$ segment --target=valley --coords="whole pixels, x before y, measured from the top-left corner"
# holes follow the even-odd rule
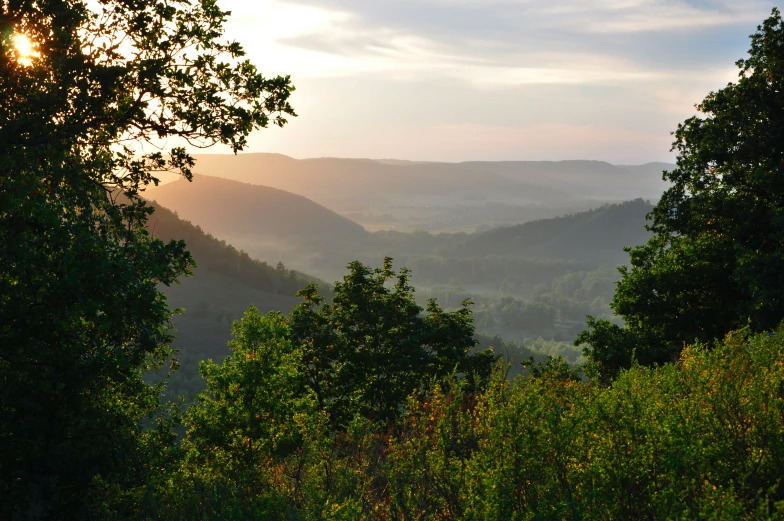
[[[356,259],[371,267],[381,265],[385,257],[393,257],[396,268],[410,268],[417,301],[423,307],[431,297],[447,309],[457,309],[466,298],[472,301],[478,340],[515,359],[560,355],[572,363],[582,362],[581,351],[571,343],[585,326],[586,315],[615,320],[609,306],[618,276],[615,267],[627,261],[623,247],[645,243],[650,235],[645,229],[645,216],[653,206],[641,197],[656,188],[656,171],[667,164],[617,167],[599,162],[427,164],[330,159],[298,161],[278,155],[250,154],[233,157],[201,156],[192,184],[180,179],[146,192],[158,209],[149,223],[152,233],[163,239],[183,238],[196,260],[195,276],[164,290],[172,306],[185,310],[173,320],[178,331],[175,343],[185,368],[173,380],[169,393],[194,394],[187,381],[201,358],[224,358],[232,324],[251,303],[263,311],[290,312],[297,303],[296,292],[311,281],[328,291],[329,284],[344,277],[346,264]],[[502,189],[485,178],[505,179]],[[585,176],[597,187],[585,191]]]

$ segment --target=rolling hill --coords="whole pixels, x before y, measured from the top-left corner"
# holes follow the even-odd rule
[[[646,223],[645,216],[652,208],[650,203],[641,199],[637,199],[619,204],[608,204],[592,210],[549,219],[528,222],[520,225],[498,228],[469,236],[460,243],[445,249],[442,254],[460,256],[515,256],[529,258],[543,258],[570,259],[593,262],[600,264],[621,264],[629,258],[622,248],[644,243],[651,235],[644,227]]]
[[[492,162],[468,162],[455,165],[459,168],[472,169],[478,172],[487,172],[526,182],[538,182],[555,187],[577,199],[616,200],[642,198],[656,200],[667,186],[662,180],[662,170],[675,166],[664,163],[655,163],[619,166],[601,161],[573,160],[565,161],[514,161]]]
[[[572,198],[556,188],[544,186],[534,182],[523,182],[490,172],[478,172],[473,169],[456,168],[450,163],[391,163],[364,159],[319,158],[299,160],[276,154],[242,154],[237,156],[217,155],[198,155],[195,171],[202,174],[227,178],[260,185],[271,186],[303,195],[336,211],[359,211],[387,205],[422,205],[445,204],[463,200],[466,196],[526,203],[557,200],[567,200]]]
[[[196,175],[192,183],[183,180],[161,186],[147,192],[149,198],[177,212],[179,216],[192,222],[247,252],[253,257],[266,259],[273,262],[281,261],[297,269],[321,276],[332,276],[333,272],[316,271],[325,259],[333,257],[336,252],[353,251],[370,236],[362,226],[302,196],[277,189],[208,176]],[[339,265],[342,269],[347,262],[354,259],[341,257]]]
[[[159,186],[147,191],[147,197],[176,212],[180,216],[221,237],[244,235],[267,236],[285,238],[355,238],[365,235],[364,229],[356,223],[304,197],[275,188],[250,184],[211,176],[195,175],[191,183],[181,180]]]
[[[183,278],[178,285],[161,288],[173,308],[184,308],[184,313],[174,317],[174,324],[177,331],[174,345],[186,354],[196,354],[219,358],[228,353],[225,343],[229,340],[231,322],[241,316],[247,306],[253,304],[263,311],[275,311],[288,312],[300,301],[295,296],[297,291],[309,283],[318,280],[280,265],[273,267],[266,263],[252,258],[247,254],[205,232],[201,228],[181,219],[173,212],[154,203],[155,211],[148,223],[148,228],[153,235],[165,241],[183,239],[197,264],[193,277]]]

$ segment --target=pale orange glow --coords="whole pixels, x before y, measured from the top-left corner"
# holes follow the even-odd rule
[[[24,66],[28,66],[32,65],[33,59],[41,55],[35,50],[35,45],[25,34],[17,34],[12,37],[13,43],[17,56],[17,61]]]

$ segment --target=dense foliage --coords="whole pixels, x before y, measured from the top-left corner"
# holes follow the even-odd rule
[[[341,270],[349,260],[357,259],[374,264],[386,255],[392,257],[412,270],[417,285],[481,285],[496,291],[511,287],[523,292],[530,291],[537,283],[548,283],[552,278],[576,271],[587,271],[602,267],[614,267],[624,261],[623,246],[643,244],[651,235],[645,228],[645,216],[653,207],[642,198],[618,204],[604,204],[592,210],[574,213],[555,218],[535,220],[519,225],[502,227],[475,234],[381,231],[370,234],[362,240],[348,246],[340,243],[322,252],[326,258],[322,261]],[[309,240],[307,252],[319,251]],[[311,269],[325,269],[314,264]]]
[[[618,204],[606,204],[592,210],[570,214],[550,219],[535,220],[519,225],[495,228],[486,232],[469,235],[461,244],[454,245],[448,250],[456,254],[471,255],[478,251],[500,255],[516,255],[526,257],[543,257],[610,262],[621,260],[618,255],[624,246],[640,244],[650,236],[639,224],[644,221],[644,216],[651,208],[650,203],[641,199],[637,199]]]
[[[238,347],[265,349],[265,370],[273,370],[275,364],[268,357],[280,357],[291,351],[295,359],[284,365],[294,367],[285,384],[298,389],[299,397],[312,396],[319,410],[327,413],[334,428],[344,428],[357,416],[386,425],[398,417],[408,396],[417,389],[427,389],[433,380],[457,373],[465,376],[474,387],[488,378],[495,359],[491,351],[471,353],[476,344],[470,310],[467,306],[453,312],[445,312],[432,300],[425,310],[417,305],[405,269],[396,275],[389,258],[383,267],[373,270],[359,263],[352,263],[343,281],[335,284],[332,301],[328,303],[318,293],[316,286],[311,285],[300,292],[305,302],[293,310],[290,319],[274,312],[263,319],[254,308],[235,327],[235,336],[247,333],[249,326],[268,331],[257,340],[231,343],[235,353],[223,362],[221,369],[209,362],[204,366],[210,398],[202,398],[201,403],[211,403],[215,400],[237,402],[212,387],[217,380],[227,381],[226,371],[233,371],[239,359],[249,356],[256,360],[263,355],[236,352]],[[244,393],[270,392],[263,386],[248,386],[230,379]],[[285,387],[278,383],[276,391]]]
[[[135,508],[130,497],[166,467],[170,431],[165,417],[157,413],[160,388],[145,384],[142,373],[170,359],[169,309],[157,286],[170,284],[188,271],[192,260],[181,240],[165,243],[152,237],[144,227],[151,211],[138,194],[157,181],[155,173],[166,169],[190,177],[193,160],[182,148],[144,154],[142,144],[149,150],[169,138],[204,146],[222,142],[239,151],[251,129],[285,122],[285,116],[293,113],[287,100],[292,89],[287,78],[266,79],[242,58],[241,46],[221,38],[226,15],[213,1],[137,1],[102,0],[98,1],[0,2],[0,276],[0,516],[4,519],[85,519],[90,514],[101,518],[99,504],[121,516]],[[35,51],[25,56],[14,44],[26,37]]]
[[[478,520],[517,519],[713,519],[784,519],[784,494],[780,482],[784,467],[784,328],[770,334],[732,333],[712,351],[702,344],[685,349],[678,363],[653,369],[636,366],[624,372],[609,386],[582,383],[563,363],[552,361],[508,382],[500,366],[486,389],[479,393],[466,392],[465,384],[448,378],[428,392],[413,393],[401,421],[385,429],[360,416],[337,432],[330,428],[329,414],[312,397],[296,399],[296,384],[302,376],[291,363],[296,349],[283,341],[287,326],[280,316],[263,317],[251,310],[236,328],[232,363],[204,369],[214,395],[195,407],[185,461],[147,513],[151,519],[342,519]]]
[[[612,307],[626,322],[623,328],[599,321],[591,321],[591,329],[577,340],[591,344],[590,354],[609,377],[630,364],[633,357],[645,365],[676,360],[683,346],[697,341],[708,342],[746,324],[756,331],[770,330],[784,318],[784,281],[781,268],[784,258],[784,99],[784,20],[776,9],[751,37],[749,57],[738,61],[739,80],[708,96],[697,107],[704,116],[691,117],[676,129],[673,149],[678,153],[676,169],[663,175],[672,184],[650,214],[652,237],[646,245],[630,249],[630,268],[623,268]]]
[[[382,432],[394,425],[411,393],[429,390],[440,378],[462,376],[468,393],[489,376],[495,357],[488,351],[473,354],[468,351],[475,346],[469,308],[446,314],[432,302],[425,317],[420,314],[424,310],[415,304],[405,271],[395,275],[389,260],[382,269],[372,270],[356,262],[342,282],[336,284],[332,303],[324,303],[312,285],[301,292],[307,299],[288,318],[276,312],[263,315],[253,307],[233,326],[232,354],[219,364],[209,361],[200,367],[208,386],[185,415],[188,435],[183,445],[186,450],[180,477],[188,481],[183,487],[206,487],[216,518],[252,518],[273,515],[269,509],[285,509],[286,502],[266,496],[275,469],[268,466],[271,457],[293,457],[302,453],[303,443],[317,434],[325,439],[341,435],[358,422],[372,432]],[[186,515],[199,517],[200,502],[185,506]],[[312,433],[303,431],[307,417],[317,422]]]

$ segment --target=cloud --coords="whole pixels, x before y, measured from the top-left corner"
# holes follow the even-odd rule
[[[660,47],[643,38],[634,39],[636,32],[694,33],[724,25],[748,27],[750,20],[758,21],[769,5],[766,1],[688,3],[682,0],[561,0],[556,3],[546,0],[377,0],[373,2],[350,0],[264,0],[248,11],[247,4],[234,0],[227,3],[243,10],[231,29],[243,33],[245,45],[275,68],[286,67],[296,75],[322,77],[383,73],[401,80],[438,75],[468,82],[483,88],[522,84],[644,82],[671,77],[673,61],[693,70],[694,63],[683,63],[684,50],[673,49],[662,35]],[[681,42],[699,48],[699,42]]]
[[[749,0],[742,2],[702,2],[698,4],[671,0],[614,0],[596,3],[585,0],[574,0],[549,9],[551,13],[575,15],[578,11],[582,15],[579,21],[573,17],[569,22],[573,28],[596,33],[608,33],[667,32],[698,31],[704,28],[719,26],[727,26],[759,21],[759,11],[769,11],[769,2]]]
[[[470,34],[498,35],[505,33],[510,38],[515,30],[535,31],[539,29],[565,28],[570,31],[593,32],[693,31],[702,27],[728,25],[757,21],[775,5],[769,0],[559,0],[461,0],[288,0],[297,4],[354,13],[369,26],[382,26],[403,28],[435,34],[448,34],[471,29]]]
[[[221,0],[221,6],[234,12],[227,32],[245,46],[250,59],[268,74],[291,74],[298,88],[293,101],[301,116],[285,131],[252,140],[254,149],[274,150],[299,156],[320,155],[450,159],[472,154],[471,158],[602,158],[628,162],[669,158],[670,129],[694,112],[693,106],[707,94],[737,77],[734,62],[746,52],[749,34],[769,14],[773,2],[766,0],[258,0]],[[476,136],[477,142],[464,139],[466,135]]]

